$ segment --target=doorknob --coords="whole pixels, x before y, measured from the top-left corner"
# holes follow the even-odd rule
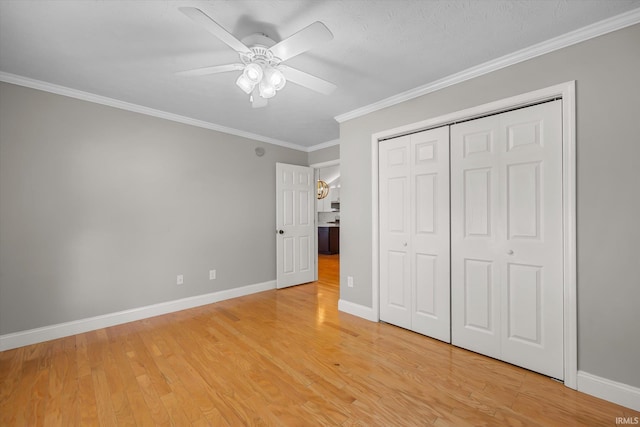
[[[407,247],[408,243],[407,245],[407,242],[403,242],[403,246],[406,247]]]
[[[509,255],[513,255],[514,253],[514,251],[512,250],[508,250],[505,252]]]
[[[279,234],[284,234],[284,230],[281,229],[279,230],[278,231]]]

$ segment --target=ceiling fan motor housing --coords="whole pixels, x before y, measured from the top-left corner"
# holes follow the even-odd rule
[[[267,65],[276,66],[281,62],[280,59],[275,57],[268,47],[264,46],[257,45],[249,48],[251,51],[251,53],[244,53],[240,52],[239,55],[242,62],[246,65],[253,63],[257,63]]]

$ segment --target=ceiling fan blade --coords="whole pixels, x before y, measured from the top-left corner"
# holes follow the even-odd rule
[[[194,21],[203,26],[208,31],[218,38],[223,42],[238,52],[247,53],[251,53],[250,49],[207,15],[198,8],[190,7],[180,7],[179,10]]]
[[[322,43],[333,39],[333,33],[321,22],[317,21],[289,37],[281,41],[269,49],[273,55],[283,61],[305,52]]]
[[[226,64],[228,65],[213,66],[200,68],[178,72],[177,71],[176,75],[181,76],[200,76],[233,71],[239,71],[244,69],[244,64]]]
[[[335,85],[327,81],[291,67],[281,64],[278,67],[288,81],[310,89],[325,95],[329,95],[336,89]]]
[[[264,98],[260,96],[258,87],[256,87],[253,91],[251,96],[252,104],[252,108],[259,108],[266,107],[268,103],[267,99]]]

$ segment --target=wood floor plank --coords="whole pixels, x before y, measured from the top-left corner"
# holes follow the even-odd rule
[[[108,386],[108,382],[104,370],[96,368],[92,373],[93,389],[95,394],[96,402],[97,416],[101,425],[117,425],[118,423],[117,418],[112,403],[112,396]]]
[[[562,425],[583,426],[615,425],[616,417],[637,417],[640,413],[572,390],[544,376],[383,323],[374,323],[338,311],[339,287],[339,256],[320,256],[319,281],[280,290],[272,290],[22,348],[0,352],[0,426],[75,425],[180,425],[233,427],[243,425],[286,426],[550,426]]]
[[[8,401],[10,397],[10,392],[16,388],[16,384],[21,380],[21,376],[22,364],[25,359],[24,355],[25,351],[25,347],[9,350],[4,352],[0,352],[0,384],[4,384],[0,391],[0,408],[3,403]]]
[[[233,409],[226,405],[221,397],[221,388],[217,387],[215,383],[209,383],[200,373],[186,354],[184,355],[172,355],[169,359],[170,364],[183,383],[187,385],[189,392],[188,398],[193,399],[194,403],[199,407],[205,418],[213,425],[238,425],[242,422]]]
[[[92,376],[91,374],[79,378],[78,383],[78,391],[79,397],[77,401],[79,406],[78,417],[81,425],[98,425],[99,423],[98,412],[95,391]]]
[[[112,346],[111,354],[105,360],[103,371],[105,375],[108,390],[111,400],[111,407],[117,420],[117,425],[135,425],[135,416],[131,407],[126,390],[126,384],[123,375],[126,375],[126,371],[122,371],[119,366],[118,361],[123,359],[118,359],[114,353],[121,350],[116,346]]]
[[[142,391],[144,400],[149,409],[155,425],[169,425],[171,424],[169,415],[161,399],[153,386],[152,382],[146,374],[144,374],[137,377],[136,376],[139,386]]]
[[[155,422],[151,407],[150,407],[145,399],[144,393],[136,381],[134,384],[127,383],[126,392],[127,398],[132,409],[136,425],[143,426],[150,425],[154,425]]]
[[[183,426],[192,425],[192,421],[187,416],[175,395],[172,393],[168,393],[161,397],[163,404],[166,409],[171,420],[171,425],[178,426]]]

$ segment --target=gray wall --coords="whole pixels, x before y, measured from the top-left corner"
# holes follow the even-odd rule
[[[275,162],[307,165],[307,153],[5,83],[0,83],[0,335],[24,330],[275,279]],[[208,281],[208,270],[216,268],[218,280]],[[254,155],[257,145],[267,149],[263,158]],[[176,274],[184,274],[185,285],[176,287]]]
[[[340,159],[340,145],[335,145],[333,146],[314,151],[308,153],[308,164],[311,165]]]
[[[341,299],[372,307],[371,278],[371,135],[376,132],[434,117],[571,80],[577,80],[577,145],[578,343],[578,369],[640,388],[640,273],[640,249],[640,166],[640,79],[640,25],[635,25],[486,75],[346,122],[341,124],[341,246]],[[354,276],[354,288],[346,287],[346,276]]]

